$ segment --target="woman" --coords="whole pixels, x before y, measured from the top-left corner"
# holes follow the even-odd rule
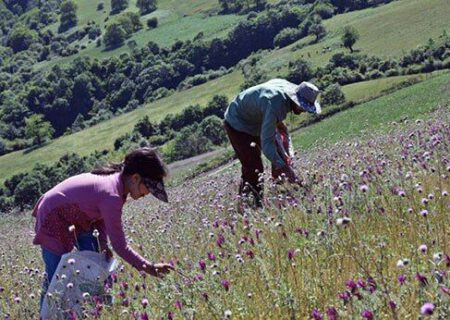
[[[36,219],[34,244],[41,246],[43,259],[45,264],[46,278],[43,285],[43,293],[41,297],[41,303],[54,274],[62,255],[72,250],[75,245],[80,250],[86,250],[99,251],[98,243],[102,252],[111,257],[112,253],[107,244],[107,236],[115,252],[122,258],[137,269],[158,277],[169,272],[174,267],[165,263],[151,263],[136,252],[127,244],[122,224],[122,209],[128,195],[135,200],[145,196],[150,193],[160,200],[167,202],[167,195],[164,188],[163,179],[168,173],[165,165],[155,150],[150,148],[139,148],[127,154],[122,164],[109,166],[72,177],[62,182],[44,194],[39,200],[34,208],[33,213]]]

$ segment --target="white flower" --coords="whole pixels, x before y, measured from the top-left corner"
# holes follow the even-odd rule
[[[250,147],[254,148],[255,146],[256,148],[256,143],[255,142],[251,142],[250,145]]]
[[[69,289],[72,289],[73,287],[73,283],[69,283],[65,286]]]
[[[96,229],[95,228],[92,235],[97,238],[99,237],[99,231]]]
[[[344,218],[338,218],[336,221],[336,225],[339,226],[343,226],[348,225],[351,221],[351,219],[347,217],[342,217]]]
[[[74,225],[70,225],[68,229],[70,233],[71,232],[74,232],[75,230],[75,226]]]
[[[224,314],[225,318],[231,318],[232,314],[231,310],[225,310]]]
[[[401,259],[397,261],[397,268],[403,268],[409,264],[409,260],[407,259]]]
[[[84,292],[82,295],[84,299],[88,299],[90,296],[91,295],[87,292]]]
[[[75,259],[71,258],[70,259],[69,258],[67,262],[71,265],[74,265],[75,263]]]
[[[424,244],[423,244],[419,246],[418,250],[423,253],[426,253],[428,249],[426,245]]]
[[[441,261],[443,257],[443,253],[441,252],[437,252],[439,253],[435,253],[433,256],[433,260],[436,264],[437,263]]]

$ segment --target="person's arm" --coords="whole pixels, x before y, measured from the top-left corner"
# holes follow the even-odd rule
[[[283,168],[286,164],[285,162],[278,153],[277,150],[275,138],[278,120],[270,105],[272,102],[266,98],[263,102],[267,104],[266,110],[261,128],[261,144],[262,150],[264,154],[272,163],[275,168]]]
[[[286,152],[290,158],[294,158],[294,150],[291,137],[289,133],[289,131],[286,125],[281,121],[277,123],[277,129],[278,131],[281,135],[283,139],[283,146]]]
[[[122,207],[123,203],[121,198],[117,196],[118,197],[112,197],[99,205],[100,210],[104,221],[106,235],[109,237],[112,246],[115,252],[123,259],[140,271],[145,271],[151,275],[159,277],[173,269],[171,265],[164,263],[159,263],[153,264],[131,248],[126,241],[122,223]]]

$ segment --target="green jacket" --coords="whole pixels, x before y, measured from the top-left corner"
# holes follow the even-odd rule
[[[286,93],[287,89],[295,85],[287,80],[279,79],[274,79],[264,83],[247,89],[239,94],[230,104],[225,112],[225,119],[231,127],[238,131],[243,132],[256,137],[260,137],[261,140],[262,152],[278,169],[286,164],[277,152],[275,137],[276,133],[277,123],[285,119],[288,112],[292,111],[291,100]]]

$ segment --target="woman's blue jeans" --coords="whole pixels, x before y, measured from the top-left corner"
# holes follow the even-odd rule
[[[62,256],[54,254],[42,246],[42,254],[45,265],[45,269],[46,275],[43,282],[40,303],[41,308],[46,293],[56,270],[60,261]],[[98,252],[98,243],[96,238],[92,234],[92,232],[80,233],[82,234],[77,235],[77,241],[76,246],[79,251],[85,251],[85,250]]]

